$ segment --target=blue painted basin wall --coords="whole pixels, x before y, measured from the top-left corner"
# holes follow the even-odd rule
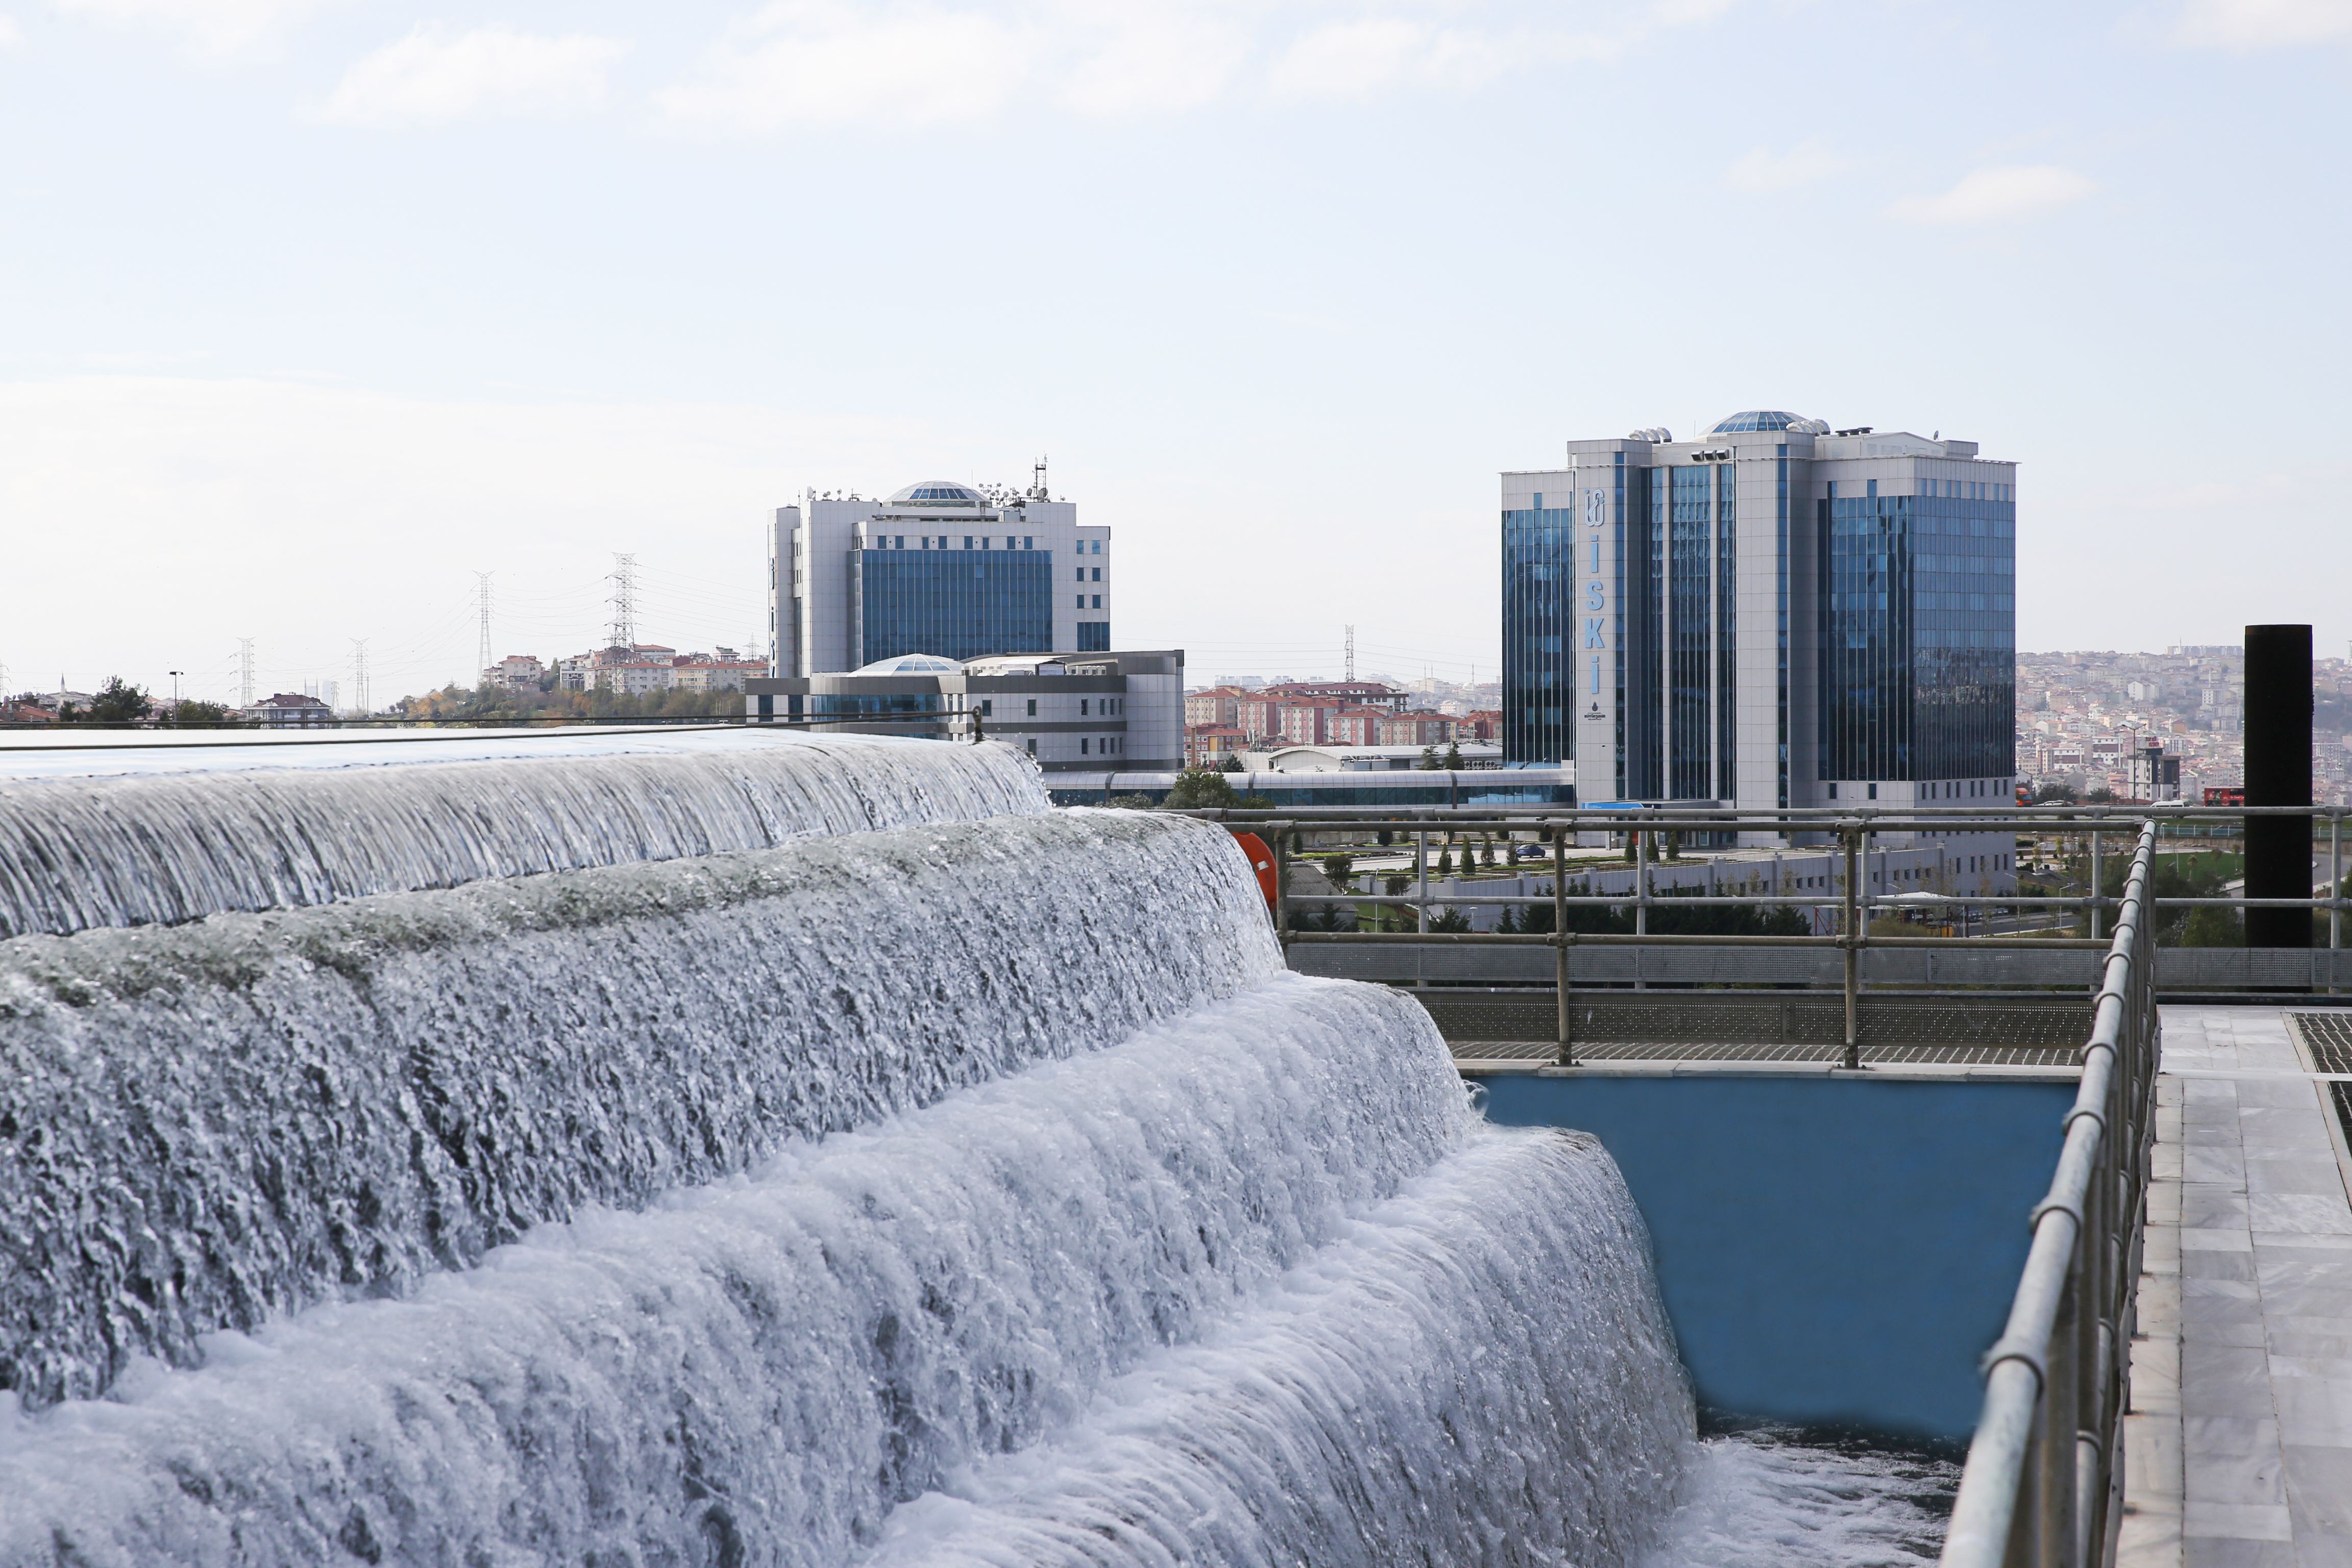
[[[1964,1440],[1975,1424],[1981,1390],[1977,1360],[2000,1333],[2028,1247],[2028,1214],[2048,1189],[2074,1086],[1814,1079],[1488,1076],[1488,1118],[1501,1124],[1572,1127],[1598,1134],[1617,1161],[1651,1230],[1661,1289],[1702,1406],[1730,1415],[1856,1427],[1913,1437]]]

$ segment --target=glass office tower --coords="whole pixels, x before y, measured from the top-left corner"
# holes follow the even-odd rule
[[[1622,439],[1569,442],[1564,468],[1502,475],[1505,761],[1575,764],[1580,800],[1708,800],[1753,808],[2007,797],[2013,769],[2015,465],[1980,458],[1975,443],[1829,426],[1781,411],[1731,415],[1692,441],[1653,428]]]
[[[792,679],[851,670],[901,655],[931,655],[961,661],[1003,654],[1107,651],[1110,646],[1108,528],[1078,524],[1075,504],[1047,497],[1041,469],[1031,490],[990,492],[950,480],[921,481],[878,500],[814,493],[775,513],[770,600],[774,679]]]

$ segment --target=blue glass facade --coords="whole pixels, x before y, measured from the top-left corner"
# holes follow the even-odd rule
[[[1718,663],[1717,674],[1716,798],[1727,801],[1736,799],[1737,637],[1736,595],[1737,582],[1737,476],[1732,464],[1717,465],[1717,568],[1716,646]]]
[[[1987,486],[1923,480],[1922,489],[1953,494],[1834,496],[1819,500],[1821,640],[1819,776],[1824,780],[1918,780],[2010,776],[2014,767],[2014,504],[1969,497]]]
[[[1574,520],[1568,506],[1546,507],[1538,494],[1536,507],[1502,512],[1503,752],[1507,763],[1555,764],[1569,760],[1573,748],[1568,722],[1573,705],[1574,658],[1568,630],[1572,622]]]
[[[1903,435],[1876,450],[1817,449],[1822,422],[1759,412],[1731,453],[1664,447],[1647,438],[1570,443],[1568,468],[1511,477],[1503,514],[1504,757],[1507,766],[1575,762],[1586,799],[1739,801],[1794,807],[1822,798],[1822,782],[2004,777],[2013,765],[2014,497],[2007,465],[1967,462],[1974,448],[1922,453],[1918,437]]]
[[[1076,622],[1076,652],[1108,652],[1110,646],[1109,622]]]
[[[1616,795],[1621,798],[1654,798],[1663,787],[1659,761],[1661,732],[1661,647],[1658,634],[1663,607],[1663,489],[1653,486],[1653,469],[1627,466],[1615,470],[1616,508],[1613,595],[1614,684],[1616,702]]]
[[[1713,469],[1705,466],[1667,469],[1669,492],[1666,551],[1670,557],[1667,680],[1669,794],[1673,799],[1706,798],[1711,794],[1711,583],[1710,542],[1713,531]]]
[[[932,654],[961,660],[1003,653],[1045,653],[1053,649],[1051,551],[946,550],[917,551],[892,549],[859,552],[860,664],[912,653]]]

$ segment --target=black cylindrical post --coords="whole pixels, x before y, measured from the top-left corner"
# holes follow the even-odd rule
[[[2313,731],[2312,628],[2306,625],[2269,625],[2245,627],[2244,690],[2244,784],[2247,806],[2308,806],[2312,802]],[[2249,899],[2312,897],[2312,824],[2308,816],[2251,816],[2246,823],[2246,895]],[[2248,946],[2281,948],[2310,947],[2314,928],[2310,911],[2297,909],[2254,909],[2245,911]]]

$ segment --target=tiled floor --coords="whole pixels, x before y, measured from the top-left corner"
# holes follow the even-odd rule
[[[2119,1560],[2130,1568],[2352,1568],[2352,1208],[2319,1085],[2302,1068],[2282,1013],[2263,1008],[2165,1008],[2158,1136],[2125,1445],[2127,1492]]]

